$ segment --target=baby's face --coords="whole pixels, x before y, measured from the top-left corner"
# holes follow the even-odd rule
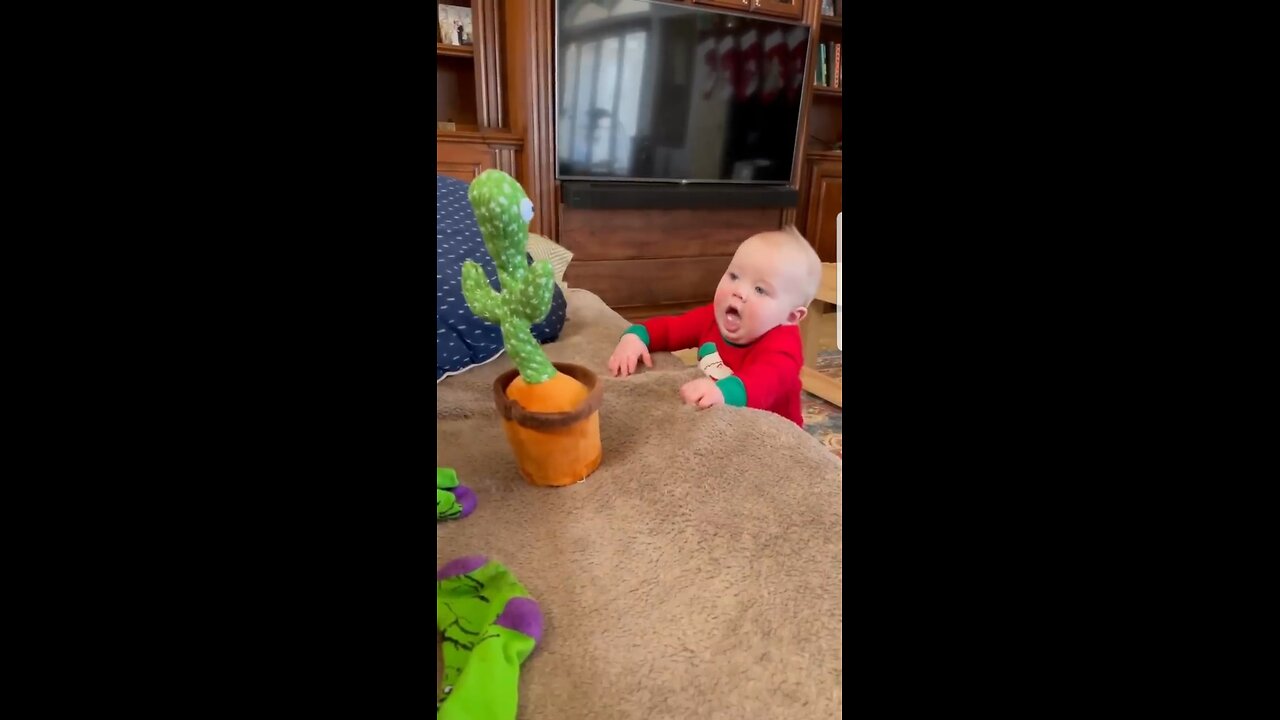
[[[716,320],[723,337],[734,344],[748,344],[779,325],[797,323],[804,313],[797,289],[802,281],[797,259],[788,248],[773,242],[751,238],[740,246],[719,284],[714,299]]]

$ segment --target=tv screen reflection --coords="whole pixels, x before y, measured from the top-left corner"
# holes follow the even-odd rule
[[[790,179],[806,68],[809,28],[768,19],[735,16],[695,7],[670,6],[639,0],[559,0],[557,24],[557,152],[560,178],[670,181],[787,183]]]

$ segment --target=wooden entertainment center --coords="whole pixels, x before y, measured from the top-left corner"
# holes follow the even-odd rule
[[[446,0],[436,3],[471,8],[471,45],[437,44],[437,121],[453,125],[437,131],[437,173],[469,180],[491,166],[513,174],[527,190],[536,210],[530,230],[553,239],[575,254],[565,278],[570,286],[591,290],[629,319],[679,311],[708,301],[736,245],[751,234],[793,222],[815,247],[824,262],[835,262],[836,215],[842,211],[842,155],[836,144],[842,140],[842,90],[806,82],[801,102],[800,131],[790,183],[794,207],[768,201],[754,207],[714,207],[689,203],[642,208],[600,208],[565,202],[567,190],[556,181],[555,0]],[[809,69],[818,67],[821,42],[841,42],[843,1],[836,0],[834,18],[821,15],[821,0],[669,0],[674,5],[702,5],[802,22],[810,27]],[[614,7],[620,0],[579,0],[580,4]]]

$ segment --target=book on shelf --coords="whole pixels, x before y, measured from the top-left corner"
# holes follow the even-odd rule
[[[841,43],[831,42],[821,42],[819,46],[819,55],[814,82],[816,86],[834,89],[842,88],[842,75],[841,71],[842,59]]]
[[[841,86],[841,43],[834,43],[832,59],[832,87],[838,90]]]

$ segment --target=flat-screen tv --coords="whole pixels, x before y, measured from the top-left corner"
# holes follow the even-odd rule
[[[559,179],[674,182],[728,182],[784,184],[790,181],[807,69],[809,27],[752,14],[736,14],[691,4],[674,5],[646,0],[556,0],[556,130]]]

